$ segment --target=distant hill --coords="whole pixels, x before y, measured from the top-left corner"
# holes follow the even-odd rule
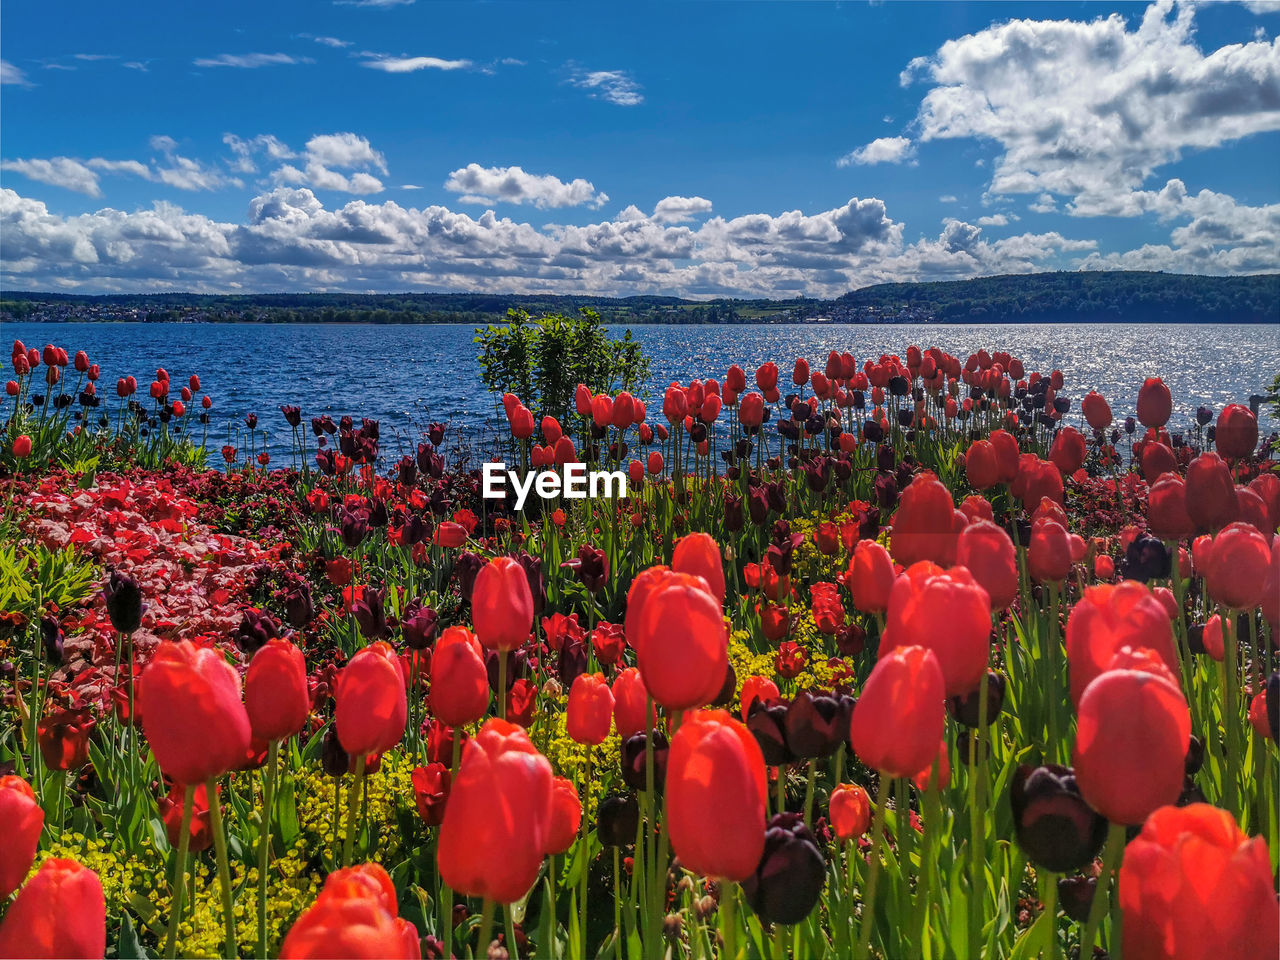
[[[1196,276],[1150,272],[1091,272],[1085,271],[996,276],[958,281],[877,284],[844,295],[836,302],[852,307],[874,307],[890,311],[909,309],[923,311],[942,322],[1066,322],[1079,321],[1280,323],[1280,274],[1239,277]]]
[[[1280,274],[1239,277],[1216,277],[1144,272],[1096,272],[1018,274],[952,281],[876,284],[830,300],[803,298],[784,300],[721,299],[698,301],[662,296],[607,297],[454,293],[386,294],[310,293],[241,295],[211,295],[186,293],[86,295],[14,292],[0,293],[0,320],[197,322],[448,323],[482,324],[502,321],[508,309],[524,309],[531,314],[568,313],[590,307],[611,324],[671,323],[830,322],[869,323],[898,322],[1120,322],[1280,323]]]

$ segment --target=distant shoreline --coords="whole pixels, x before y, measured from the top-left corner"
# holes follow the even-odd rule
[[[1242,325],[1255,326],[1280,326],[1280,321],[1236,318],[1179,320],[1165,319],[1086,318],[1067,320],[1056,318],[1022,318],[1004,320],[934,319],[927,320],[895,319],[860,320],[816,320],[805,318],[791,320],[695,321],[606,321],[609,326],[644,327],[831,326],[1005,326],[1062,324],[1069,325],[1126,324],[1208,326]],[[83,323],[106,325],[141,324],[160,326],[322,326],[327,327],[482,326],[488,323],[500,324],[502,320],[480,321],[454,320],[428,321],[328,321],[310,319],[282,320],[235,319],[231,320],[131,320],[82,317],[63,319],[0,318],[0,322],[55,326]]]

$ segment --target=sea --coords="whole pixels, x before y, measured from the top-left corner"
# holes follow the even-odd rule
[[[278,408],[285,403],[301,407],[305,419],[323,414],[375,418],[381,421],[384,451],[415,443],[430,422],[444,422],[463,433],[481,435],[502,421],[499,408],[480,380],[473,325],[418,325],[0,322],[0,335],[39,347],[51,342],[73,354],[82,348],[100,367],[104,404],[114,405],[116,379],[135,375],[142,400],[157,368],[167,368],[175,387],[195,372],[212,401],[209,444],[235,438],[246,414],[256,413],[271,451],[289,450],[290,432]],[[935,346],[962,358],[979,349],[1005,350],[1021,358],[1027,370],[1062,371],[1075,418],[1079,399],[1092,388],[1105,395],[1118,419],[1133,411],[1143,379],[1159,375],[1173,392],[1173,427],[1190,423],[1200,405],[1214,410],[1265,392],[1280,369],[1280,325],[1102,324],[890,324],[637,325],[630,329],[650,360],[648,381],[639,392],[650,403],[650,421],[659,416],[662,392],[673,381],[722,377],[737,362],[750,374],[768,359],[781,368],[780,387],[788,383],[795,358],[803,356],[820,368],[830,350],[849,351],[860,361],[890,353],[904,356],[908,345]]]

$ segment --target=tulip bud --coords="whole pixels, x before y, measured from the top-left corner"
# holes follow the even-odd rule
[[[139,628],[142,615],[146,608],[142,601],[142,593],[140,585],[136,579],[119,571],[113,570],[103,588],[103,596],[113,628],[121,633],[130,634]]]
[[[0,957],[55,958],[101,958],[106,951],[105,900],[98,874],[73,860],[53,858],[45,861],[35,875],[26,882],[0,922]]]
[[[635,842],[639,824],[639,807],[634,794],[608,796],[601,799],[597,812],[597,835],[604,847],[623,847]]]

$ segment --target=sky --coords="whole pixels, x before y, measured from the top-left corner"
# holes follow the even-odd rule
[[[874,283],[1066,269],[1137,269],[1206,274],[1280,271],[1280,2],[1146,3],[586,3],[369,0],[114,4],[7,0],[0,9],[0,288],[69,292],[478,292],[825,298]]]

